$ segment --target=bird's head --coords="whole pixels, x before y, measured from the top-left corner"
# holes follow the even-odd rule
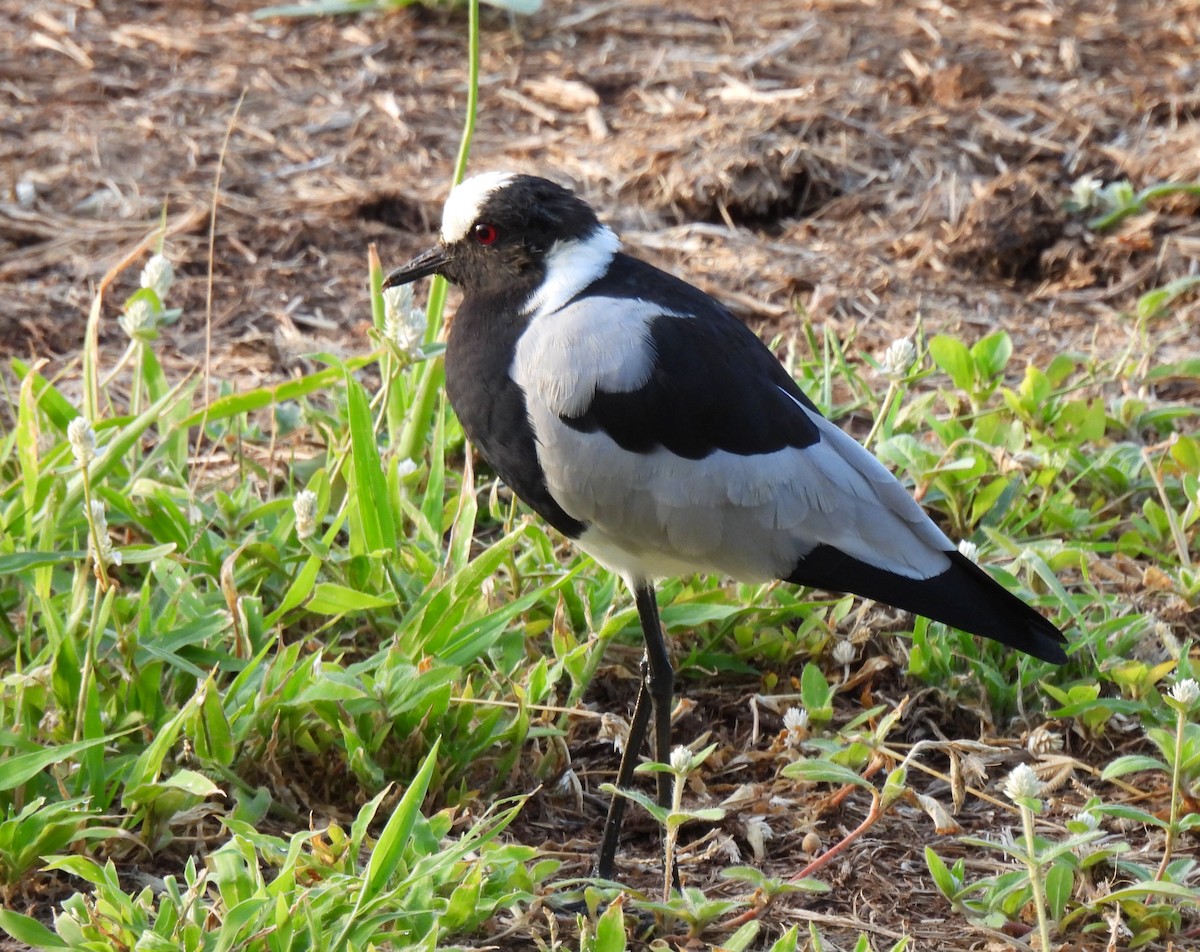
[[[553,255],[593,244],[598,235],[616,251],[616,237],[600,224],[593,210],[569,190],[541,177],[503,172],[489,172],[469,178],[454,188],[445,203],[438,245],[390,273],[383,283],[385,290],[437,273],[470,294],[498,295],[517,301],[530,301],[546,279]]]

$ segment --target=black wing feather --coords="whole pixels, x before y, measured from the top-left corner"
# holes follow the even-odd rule
[[[656,355],[653,370],[644,387],[628,392],[598,391],[583,414],[562,418],[565,424],[584,432],[603,431],[628,452],[647,453],[660,446],[683,458],[702,459],[718,449],[743,456],[770,453],[789,446],[800,448],[819,442],[819,429],[795,402],[818,412],[766,346],[725,308],[701,291],[644,263],[622,255],[609,272],[586,290],[587,296],[636,299],[661,306],[664,313],[650,321],[650,341]]]

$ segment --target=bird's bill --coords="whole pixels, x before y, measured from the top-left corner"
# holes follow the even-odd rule
[[[450,260],[444,248],[436,247],[413,259],[406,264],[394,270],[386,276],[382,284],[383,290],[408,284],[421,278],[429,275],[438,273]]]

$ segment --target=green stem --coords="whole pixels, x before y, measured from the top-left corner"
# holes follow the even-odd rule
[[[680,824],[672,821],[672,817],[681,813],[683,790],[688,772],[672,772],[672,803],[671,812],[667,817],[664,842],[664,880],[662,902],[668,903],[671,897],[673,872],[675,868],[675,857]]]
[[[1027,854],[1026,859],[1038,922],[1041,941],[1041,952],[1051,952],[1046,904],[1040,865],[1037,860],[1037,854],[1034,836],[1034,818],[1032,810],[1023,804],[1019,804],[1025,835]]]
[[[399,452],[402,459],[415,459],[422,450],[427,439],[437,393],[444,381],[444,367],[442,361],[425,361],[422,367],[414,398],[400,442]],[[480,62],[479,0],[470,0],[468,32],[469,60],[466,113],[463,132],[455,165],[452,184],[456,185],[461,182],[465,174],[477,118]],[[432,282],[427,309],[426,344],[431,343],[437,339],[442,330],[447,287],[447,281],[439,275]]]
[[[1138,193],[1132,202],[1088,221],[1088,227],[1095,231],[1103,231],[1125,219],[1144,210],[1148,201],[1176,194],[1200,195],[1200,183],[1162,183],[1147,188]]]
[[[102,554],[101,539],[92,512],[91,504],[93,496],[90,482],[88,464],[84,463],[81,467],[84,512],[94,560],[94,569],[101,594],[107,591],[110,585],[106,564]]]
[[[91,680],[95,662],[95,648],[100,620],[102,598],[106,597],[101,586],[97,585],[94,591],[91,620],[89,626],[85,650],[85,657],[82,668],[73,735],[73,742],[78,742],[82,737],[84,721]],[[97,564],[102,564],[103,560],[98,558]]]
[[[1170,812],[1170,817],[1166,832],[1166,838],[1162,859],[1154,877],[1154,881],[1162,881],[1172,856],[1178,829],[1181,794],[1181,763],[1183,759],[1183,742],[1187,718],[1186,710],[1178,710],[1177,714],[1176,737],[1174,759],[1172,767],[1172,778]]]
[[[900,389],[896,381],[889,380],[887,392],[876,416],[871,429],[863,443],[865,447],[869,449],[891,411],[893,402]]]

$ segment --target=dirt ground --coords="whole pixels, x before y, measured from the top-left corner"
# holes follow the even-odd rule
[[[1200,4],[1196,0],[1008,1],[766,0],[705,5],[672,0],[661,3],[553,3],[527,19],[485,9],[480,116],[470,170],[507,168],[544,174],[579,188],[633,251],[713,292],[766,336],[795,332],[801,312],[852,340],[851,353],[876,354],[915,325],[974,339],[1001,327],[1014,335],[1016,369],[1069,349],[1103,358],[1142,345],[1131,314],[1141,293],[1196,270],[1200,252],[1200,202],[1172,198],[1100,235],[1064,205],[1081,176],[1148,184],[1200,179]],[[360,352],[367,347],[366,247],[375,242],[387,268],[426,248],[436,227],[458,143],[465,96],[465,12],[414,7],[360,17],[255,20],[255,2],[68,0],[0,4],[0,353],[44,358],[70,378],[95,284],[166,222],[167,250],[180,275],[169,302],[184,309],[158,349],[167,367],[182,375],[204,361],[210,222],[219,163],[211,294],[213,367],[244,389],[287,376],[314,349]],[[872,931],[877,946],[907,930],[922,948],[984,948],[984,938],[950,942],[962,925],[923,879],[922,825],[890,827],[829,874],[840,897],[809,914],[824,928]],[[1172,362],[1200,354],[1200,301],[1192,298],[1156,327],[1148,360]],[[101,336],[109,360],[122,350],[116,306],[137,282],[133,266],[113,283]],[[1167,383],[1174,399],[1200,398],[1185,382]],[[853,806],[838,822],[848,830],[862,818]],[[792,860],[774,843],[775,866]]]

